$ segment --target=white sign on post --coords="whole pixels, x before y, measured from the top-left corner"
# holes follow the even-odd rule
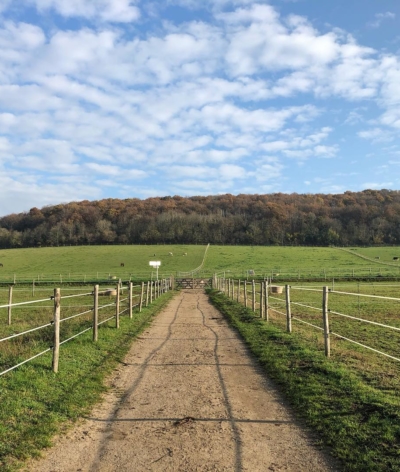
[[[160,267],[161,263],[161,261],[149,261],[149,265],[152,267],[156,268],[157,270],[157,281],[158,279],[158,268]]]

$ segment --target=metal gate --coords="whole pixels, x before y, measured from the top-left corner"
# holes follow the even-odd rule
[[[198,289],[211,288],[212,284],[212,279],[210,278],[176,278],[175,280],[175,284],[176,288],[187,289]]]

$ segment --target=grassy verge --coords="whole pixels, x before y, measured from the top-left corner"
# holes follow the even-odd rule
[[[26,458],[39,455],[41,449],[50,445],[52,437],[69,423],[90,410],[105,390],[104,379],[123,358],[132,344],[132,340],[148,326],[155,314],[159,312],[173,296],[173,292],[168,292],[140,313],[134,313],[133,318],[121,317],[119,330],[115,329],[113,320],[99,328],[99,342],[93,343],[91,339],[92,333],[88,332],[61,347],[59,373],[55,375],[51,370],[51,355],[47,354],[4,376],[0,380],[0,470],[7,472],[18,470]]]
[[[299,416],[320,435],[322,443],[330,449],[333,455],[340,460],[344,471],[400,471],[400,413],[398,396],[378,385],[371,385],[363,379],[362,372],[358,374],[339,360],[332,359],[328,360],[318,351],[309,347],[296,333],[288,334],[277,326],[263,321],[250,310],[215,291],[210,291],[209,295],[212,302],[227,318],[240,333],[267,373],[270,378],[274,379]]]

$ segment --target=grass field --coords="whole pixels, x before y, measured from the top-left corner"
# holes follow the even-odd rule
[[[161,260],[160,276],[176,275],[178,271],[190,271],[199,267],[203,261],[206,245],[178,245],[137,246],[121,245],[119,246],[88,246],[0,250],[0,283],[43,281],[57,282],[106,280],[114,277],[126,280],[145,279],[155,277],[155,272],[149,265],[150,260]],[[236,246],[210,246],[205,261],[201,276],[210,276],[216,272],[245,277],[251,269],[257,277],[272,277],[276,279],[294,278],[303,279],[319,277],[330,279],[336,277],[400,277],[400,265],[392,259],[400,252],[400,248],[353,248],[346,251],[334,248],[272,247],[254,246],[250,247]]]
[[[154,246],[135,246],[121,245],[119,246],[72,246],[52,248],[39,248],[0,250],[0,261],[3,265],[0,269],[0,281],[13,281],[15,276],[16,280],[57,281],[67,282],[77,280],[105,280],[112,277],[127,279],[144,278],[149,279],[156,276],[156,271],[149,266],[149,261],[161,261],[159,276],[168,276],[179,271],[189,271],[199,266],[202,262],[206,246],[185,246],[181,245],[167,246],[162,245]],[[173,256],[168,255],[172,252]]]

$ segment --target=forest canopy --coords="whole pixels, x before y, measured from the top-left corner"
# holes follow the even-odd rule
[[[294,245],[315,246],[338,245],[400,245],[400,192],[391,190],[365,190],[361,192],[346,192],[342,194],[306,194],[230,195],[183,197],[178,196],[141,199],[107,199],[96,201],[83,201],[31,209],[27,212],[0,217],[0,248],[100,244],[195,244],[199,243],[253,245]]]

